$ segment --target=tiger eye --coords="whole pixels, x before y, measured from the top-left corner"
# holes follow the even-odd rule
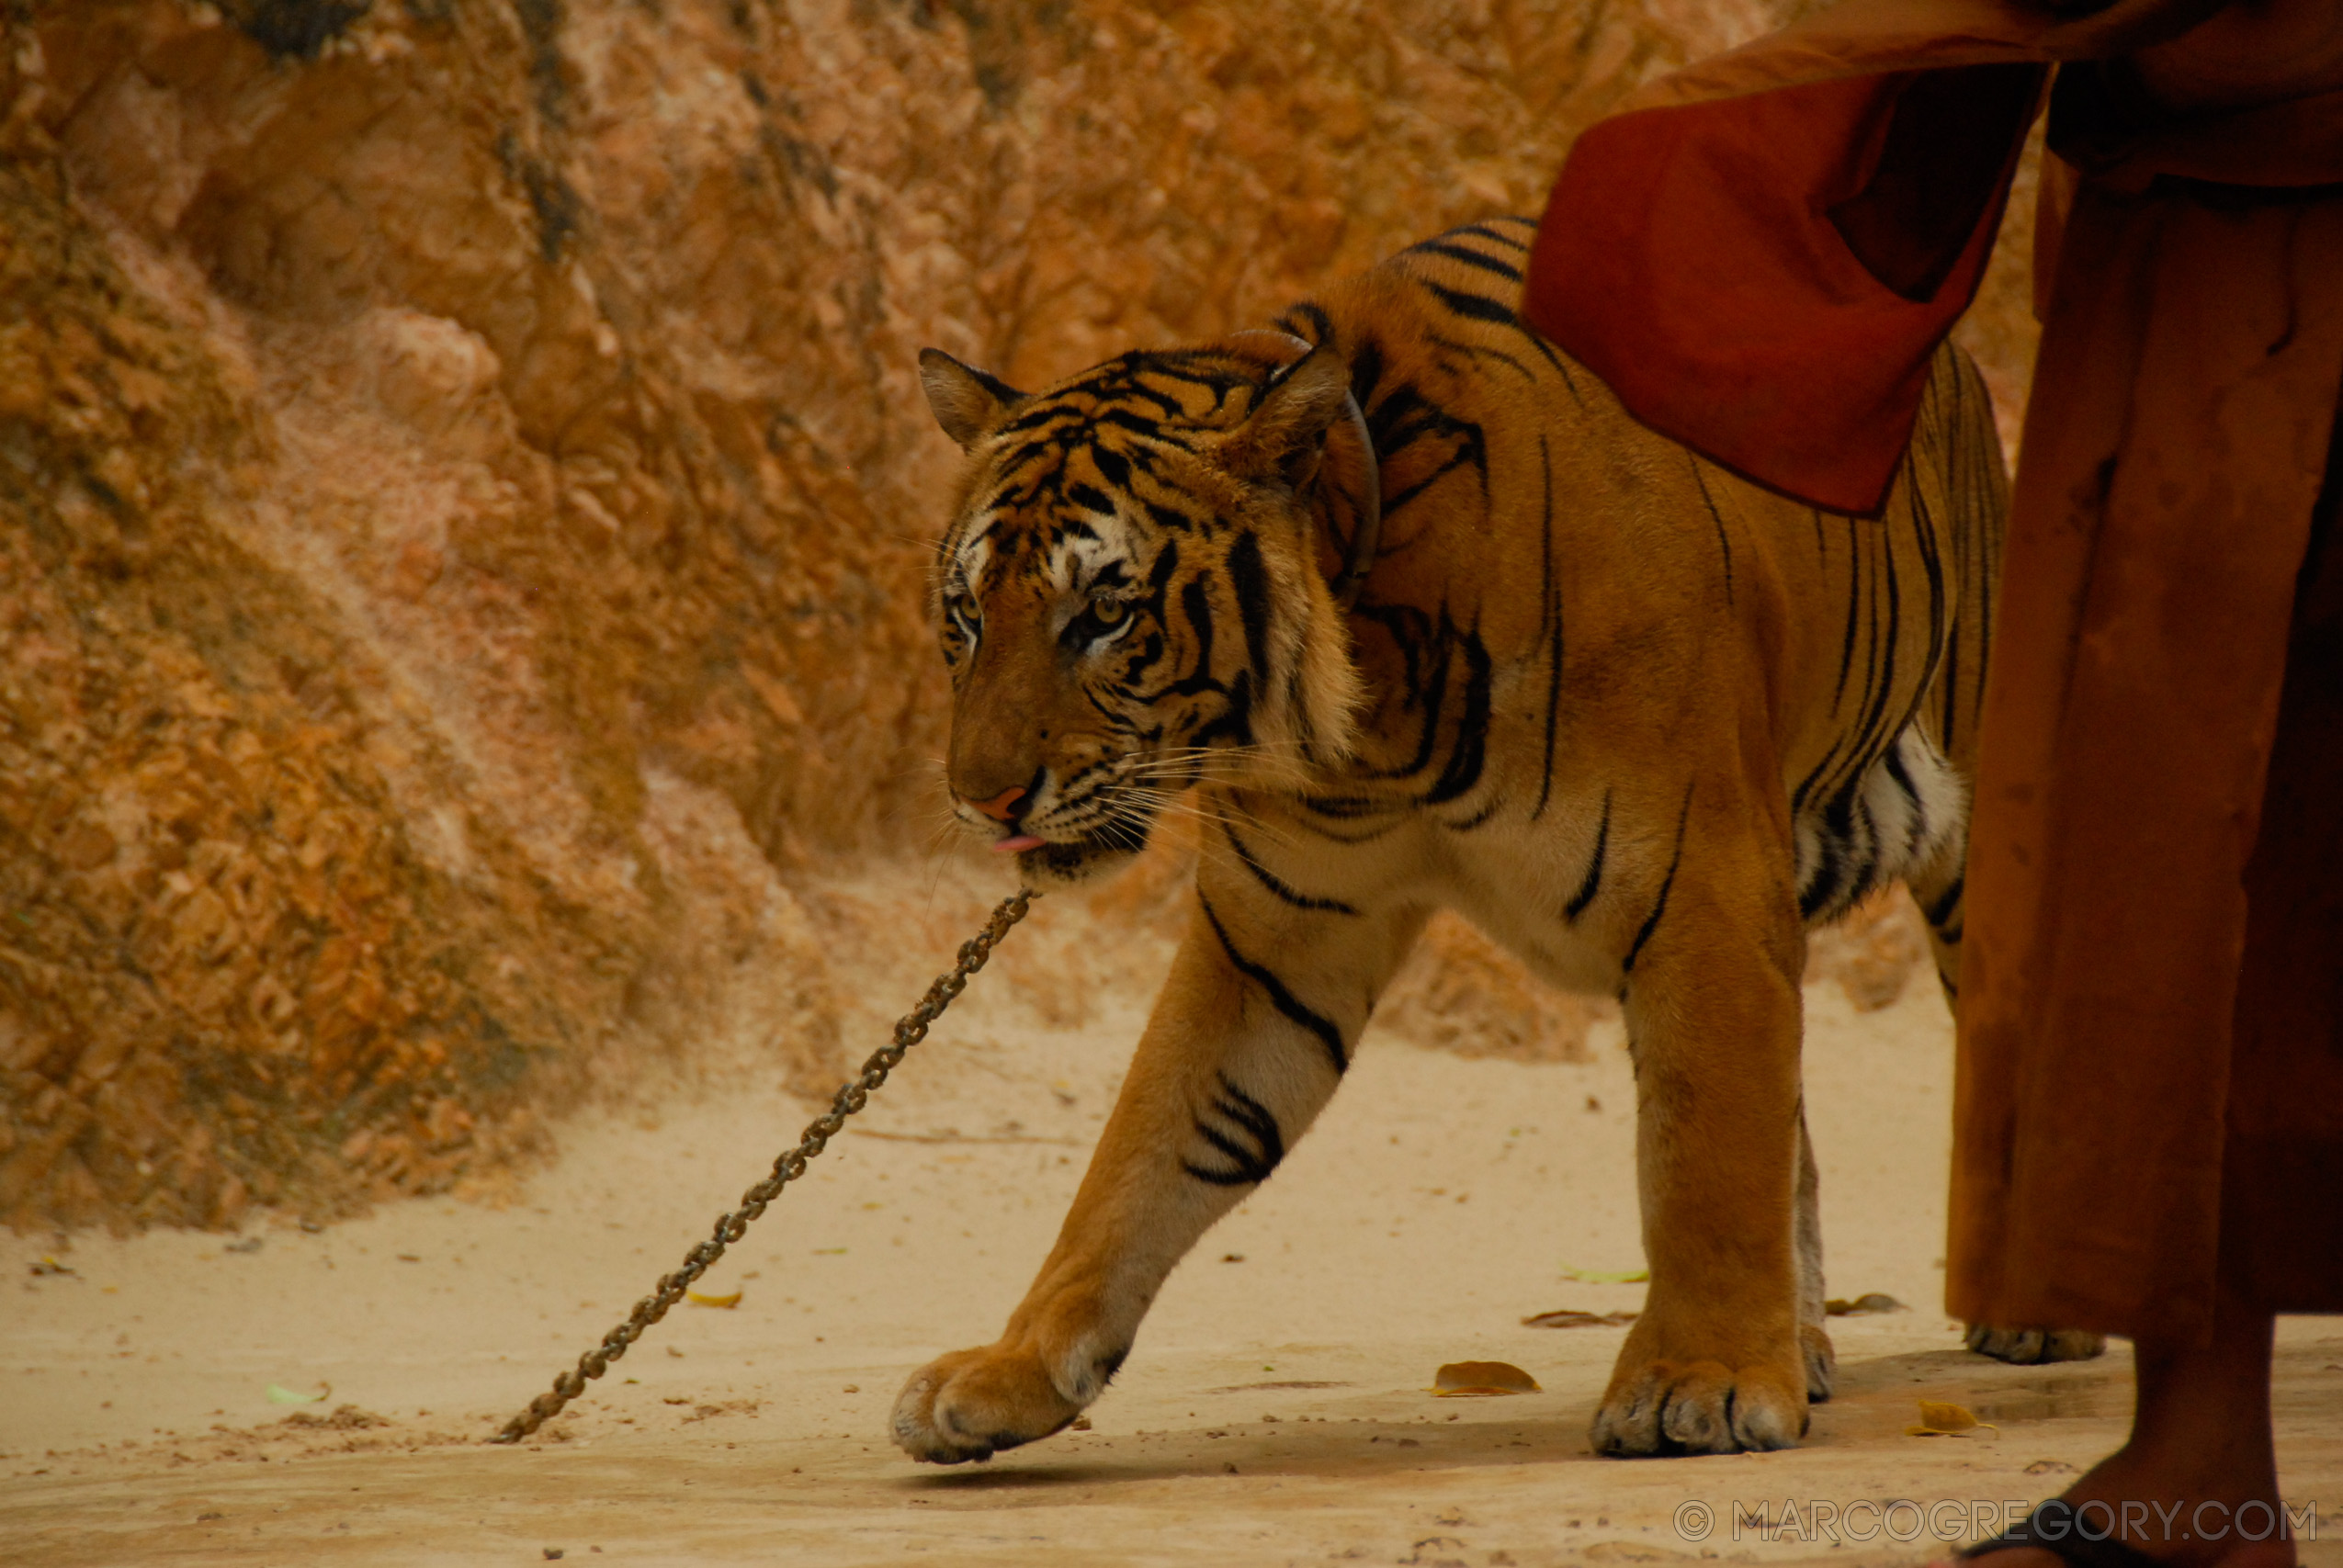
[[[1092,600],[1090,608],[1090,615],[1098,626],[1111,627],[1120,624],[1128,614],[1128,605],[1120,599],[1103,597]]]

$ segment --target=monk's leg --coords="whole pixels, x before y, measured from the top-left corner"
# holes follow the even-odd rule
[[[2222,1251],[2213,1335],[2203,1345],[2144,1335],[2135,1341],[2136,1404],[2131,1440],[2064,1495],[2077,1506],[2093,1499],[2114,1506],[2127,1543],[2175,1568],[2287,1568],[2296,1554],[2270,1510],[2280,1508],[2269,1388],[2274,1317],[2261,1301],[2317,1306],[2334,1299],[2327,1248],[2306,1247],[2292,1277],[2280,1278],[2266,1233],[2270,1211],[2325,1214],[2334,1203],[2298,1175],[2281,1196],[2267,1190],[2273,1179],[2242,1157],[2270,1134],[2271,1106],[2321,1107],[2334,1098],[2318,1054],[2302,1043],[2333,1037],[2337,1021],[2329,981],[2343,955],[2343,923],[2330,890],[2343,872],[2343,552],[2335,525],[2343,493],[2343,462],[2338,463],[2315,521],[2294,615],[2287,676],[2256,854],[2246,870],[2250,915],[2235,1033]],[[2025,1548],[1977,1558],[1991,1568],[2055,1568],[2048,1551]],[[2146,1517],[2122,1515],[2126,1501],[2150,1505]],[[2105,1528],[2105,1510],[2090,1508],[2092,1529]]]
[[[2291,1568],[2296,1552],[2283,1528],[2271,1427],[2269,1380],[2274,1317],[2224,1286],[2217,1301],[2212,1339],[2203,1345],[2144,1338],[2135,1344],[2136,1404],[2132,1435],[2123,1448],[2093,1468],[2062,1495],[2078,1509],[2077,1534],[2110,1534],[2172,1568]],[[1998,1551],[1974,1560],[1985,1568],[2062,1568],[2061,1561],[2041,1547]]]

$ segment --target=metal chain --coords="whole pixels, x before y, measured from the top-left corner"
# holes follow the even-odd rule
[[[638,1302],[629,1316],[555,1380],[551,1388],[508,1422],[491,1441],[509,1445],[531,1434],[583,1392],[587,1380],[601,1377],[652,1324],[657,1324],[778,1195],[840,1132],[846,1117],[857,1112],[959,994],[1011,927],[1024,918],[1036,893],[1023,889],[996,907],[981,931],[961,945],[953,970],[935,978],[918,1005],[895,1024],[891,1041],[870,1056],[856,1077],[839,1089],[829,1111],[810,1122],[797,1147],[776,1158],[770,1175],[746,1190],[738,1208],[719,1219],[709,1238],[692,1247],[680,1269],[661,1279],[652,1294]]]

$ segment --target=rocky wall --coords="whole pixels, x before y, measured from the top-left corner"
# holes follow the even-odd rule
[[[311,1212],[492,1177],[579,1092],[677,1068],[676,1040],[745,1030],[795,1080],[815,1085],[837,1062],[838,982],[798,891],[848,857],[917,851],[934,829],[941,695],[921,584],[953,450],[929,425],[913,364],[925,344],[1034,383],[1122,348],[1257,321],[1321,280],[1440,228],[1495,211],[1534,211],[1568,138],[1640,79],[1766,26],[1761,0],[0,0],[0,1221],[228,1224],[255,1201]]]

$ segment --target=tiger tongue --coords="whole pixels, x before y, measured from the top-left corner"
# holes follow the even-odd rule
[[[990,848],[996,853],[1017,852],[1044,847],[1046,840],[1041,838],[1029,834],[1019,834],[997,840]]]

